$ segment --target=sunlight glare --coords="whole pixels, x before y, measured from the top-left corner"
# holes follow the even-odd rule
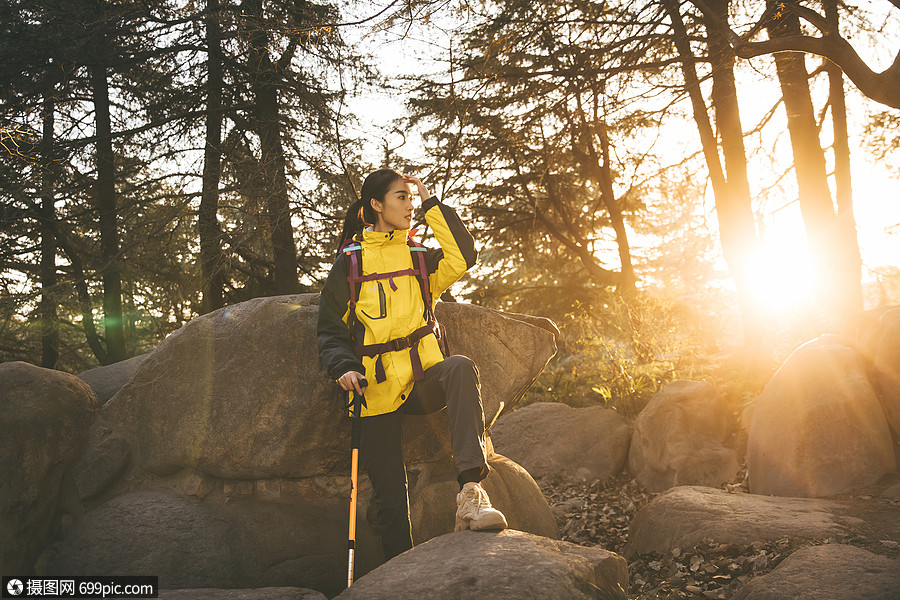
[[[757,308],[765,314],[790,319],[802,316],[810,307],[814,298],[814,285],[813,272],[806,239],[802,234],[766,238],[757,253],[750,260],[751,298]]]

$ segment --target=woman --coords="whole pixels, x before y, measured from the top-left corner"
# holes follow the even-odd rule
[[[508,525],[502,513],[493,508],[480,483],[489,473],[485,452],[484,419],[477,368],[471,360],[462,356],[443,357],[431,321],[433,301],[474,265],[477,256],[474,241],[455,211],[431,195],[419,179],[384,168],[369,175],[362,186],[361,199],[349,209],[344,225],[339,254],[324,285],[319,304],[318,337],[320,357],[327,371],[345,392],[365,394],[361,423],[361,459],[372,482],[377,511],[377,523],[387,561],[412,547],[406,473],[402,450],[401,423],[403,414],[428,414],[447,407],[454,464],[460,489],[457,499],[456,529],[502,529]],[[425,218],[442,249],[436,250],[407,244],[413,211],[410,183],[417,188]],[[427,282],[416,275],[427,271]]]

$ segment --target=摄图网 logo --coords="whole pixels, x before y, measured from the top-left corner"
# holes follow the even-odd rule
[[[13,596],[17,596],[21,594],[24,590],[24,586],[23,582],[17,579],[13,579],[8,582],[7,587],[7,592]]]

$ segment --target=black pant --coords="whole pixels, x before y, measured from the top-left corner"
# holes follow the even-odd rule
[[[477,469],[479,480],[484,478],[488,471],[485,448],[484,432],[485,426],[477,367],[468,357],[454,355],[424,371],[424,379],[416,383],[408,399],[399,409],[391,413],[363,418],[361,422],[361,457],[373,486],[377,515],[377,523],[386,561],[412,547],[407,480],[403,454],[401,422],[404,414],[425,415],[447,408],[454,465],[457,475]]]

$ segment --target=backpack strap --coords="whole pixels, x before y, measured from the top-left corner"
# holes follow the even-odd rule
[[[433,298],[430,288],[430,283],[425,259],[427,248],[423,245],[410,238],[407,242],[412,253],[414,266],[418,266],[418,277],[425,305],[425,321],[432,326],[440,350],[445,358],[451,355],[449,348],[448,340],[444,326],[438,322],[433,310]]]
[[[425,256],[427,251],[426,247],[410,238],[406,240],[411,252],[413,263],[421,289],[425,308],[425,316],[426,322],[430,322],[434,320],[432,305],[432,298]]]
[[[390,286],[393,291],[397,291],[398,288],[394,282],[394,278],[403,275],[417,275],[418,271],[414,269],[407,269],[405,270],[400,270],[387,273],[376,273],[358,277],[356,280],[360,282],[378,280],[388,279]]]
[[[350,292],[349,305],[348,325],[352,336],[353,327],[357,321],[356,314],[356,306],[359,299],[361,284],[362,273],[361,266],[361,245],[356,241],[351,239],[344,243],[339,250],[339,254],[346,254],[349,260],[349,264],[346,269],[349,288]]]
[[[421,339],[434,332],[431,324],[427,324],[404,337],[393,339],[387,342],[367,345],[357,345],[354,350],[358,357],[366,356],[373,357],[377,356],[375,367],[376,383],[383,382],[386,378],[382,360],[383,353],[410,349],[410,358],[415,382],[424,378],[424,372],[418,350]]]

